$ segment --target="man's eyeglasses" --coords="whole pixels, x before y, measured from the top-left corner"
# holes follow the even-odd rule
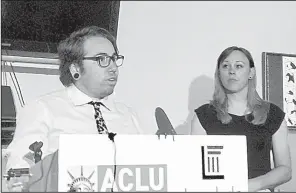
[[[124,56],[121,55],[117,55],[115,54],[111,56],[103,54],[100,55],[92,57],[83,57],[84,60],[91,60],[96,61],[99,66],[104,67],[104,68],[109,66],[111,62],[111,60],[115,62],[116,66],[118,67],[122,66],[124,60]]]

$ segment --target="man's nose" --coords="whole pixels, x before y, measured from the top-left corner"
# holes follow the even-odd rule
[[[112,60],[110,61],[109,72],[114,73],[116,73],[118,69],[117,65],[115,64],[117,63]]]

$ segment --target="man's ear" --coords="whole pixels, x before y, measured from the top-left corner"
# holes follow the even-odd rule
[[[80,75],[80,69],[77,65],[77,64],[72,63],[69,67],[69,69],[72,75],[76,74],[74,73],[79,73]]]

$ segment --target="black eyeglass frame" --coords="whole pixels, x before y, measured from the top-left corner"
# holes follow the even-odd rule
[[[119,67],[123,65],[124,60],[124,56],[122,55],[115,54],[111,56],[110,56],[106,54],[99,54],[101,55],[93,56],[89,56],[83,57],[83,60],[92,60],[97,62],[99,66],[104,68],[108,67],[111,63],[111,60],[115,62],[116,66]],[[106,57],[108,59],[108,63],[107,61],[106,65],[102,65],[101,62],[100,58],[103,58],[101,57]],[[121,59],[123,61],[118,65],[117,61],[119,60],[117,59]]]

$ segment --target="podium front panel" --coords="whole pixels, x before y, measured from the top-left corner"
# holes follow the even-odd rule
[[[67,135],[60,138],[59,167],[59,191],[68,191],[72,188],[76,188],[82,190],[107,191],[179,191],[183,192],[188,191],[210,191],[214,192],[229,191],[248,191],[248,181],[246,136],[201,136],[183,135],[169,136],[145,135],[115,135],[114,143],[105,135]]]

